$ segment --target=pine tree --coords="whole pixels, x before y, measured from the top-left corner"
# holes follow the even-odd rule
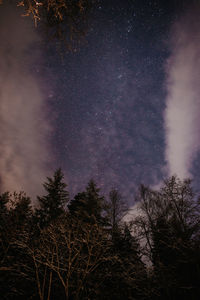
[[[65,212],[65,209],[67,204],[69,200],[69,194],[67,190],[66,191],[66,186],[67,186],[63,181],[64,176],[60,168],[54,174],[53,178],[51,178],[47,177],[47,182],[43,183],[44,188],[47,193],[45,196],[39,197],[38,195],[39,207],[37,210],[36,208],[36,215],[38,219],[39,217],[39,223],[41,227],[42,227],[49,224],[63,213]]]
[[[115,233],[112,238],[110,250],[107,257],[111,257],[110,258],[102,271],[102,275],[104,279],[103,288],[104,292],[101,299],[145,299],[141,297],[146,291],[146,287],[145,283],[146,277],[146,272],[144,264],[141,259],[139,245],[135,237],[131,234],[131,230],[130,225],[124,223],[123,227],[122,224]]]
[[[9,201],[9,193],[7,192],[1,195],[0,196],[0,261],[1,267],[5,256],[7,248],[8,240],[9,239],[8,234],[9,227],[8,226],[8,218],[9,212],[7,206],[7,205]]]
[[[104,223],[105,219],[102,215],[104,207],[104,197],[100,196],[99,194],[99,190],[93,180],[90,180],[87,187],[86,186],[86,191],[77,194],[68,206],[70,214],[77,217],[81,218],[83,221],[91,223],[91,222]]]

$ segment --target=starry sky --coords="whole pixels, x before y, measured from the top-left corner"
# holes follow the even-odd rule
[[[131,0],[99,0],[88,21],[88,31],[78,51],[59,53],[56,41],[49,42],[42,31],[33,32],[32,25],[23,20],[11,41],[7,38],[13,30],[5,32],[6,19],[1,27],[0,37],[3,41],[0,50],[5,62],[1,62],[1,72],[4,76],[4,83],[1,79],[2,94],[1,101],[5,113],[11,117],[6,119],[1,112],[0,119],[3,127],[1,137],[6,141],[0,145],[1,154],[0,168],[9,174],[5,177],[1,172],[1,183],[4,189],[23,189],[33,196],[47,176],[51,176],[58,167],[62,168],[71,196],[83,189],[91,178],[95,180],[103,193],[107,194],[111,188],[117,188],[130,205],[133,203],[136,190],[140,183],[152,186],[158,185],[162,179],[180,169],[169,164],[172,171],[168,173],[166,165],[179,150],[173,148],[173,139],[182,134],[181,129],[173,137],[174,127],[177,121],[174,117],[173,103],[177,106],[173,97],[179,89],[175,75],[181,73],[179,58],[182,54],[182,45],[188,44],[189,34],[183,35],[180,43],[172,42],[171,36],[179,37],[180,32],[189,32],[189,27],[174,29],[173,26],[185,11],[189,10],[187,4],[197,1]],[[191,154],[184,154],[192,151],[185,151],[182,156],[188,158],[193,173],[182,172],[186,175],[191,174],[196,176],[200,167],[200,159],[198,159],[199,143]],[[188,70],[199,55],[199,29],[194,37],[196,43],[193,47],[196,51],[191,52],[191,63],[187,66]],[[189,137],[193,129],[197,121],[187,123],[192,125],[188,133]],[[200,131],[199,129],[190,144],[196,139]],[[9,112],[14,109],[16,113],[11,116]],[[21,28],[28,31],[21,35]],[[14,82],[12,96],[10,86]],[[23,49],[19,45],[22,38]],[[184,120],[184,116],[180,115],[180,120]],[[28,130],[23,129],[29,123]],[[17,76],[20,72],[21,82]],[[17,93],[20,99],[15,99]],[[196,99],[193,106],[195,110]],[[21,85],[24,89],[22,93]]]
[[[87,38],[87,44],[82,47],[78,53],[72,54],[68,53],[61,63],[59,56],[55,62],[55,51],[48,58],[48,66],[55,79],[55,88],[50,94],[52,109],[57,113],[55,134],[53,138],[53,148],[57,162],[65,171],[69,185],[75,189],[85,185],[91,177],[95,179],[101,187],[107,191],[113,187],[119,188],[121,192],[127,196],[133,194],[138,184],[142,182],[148,184],[156,184],[162,176],[162,168],[164,164],[163,150],[164,146],[163,121],[162,112],[165,106],[164,63],[169,53],[166,43],[169,32],[169,25],[174,16],[172,8],[154,1],[101,1],[92,18]]]

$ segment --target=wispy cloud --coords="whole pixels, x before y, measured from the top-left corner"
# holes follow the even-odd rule
[[[187,11],[176,23],[172,28],[171,51],[171,55],[167,67],[167,87],[168,95],[166,101],[165,119],[166,139],[166,148],[165,155],[167,163],[168,173],[170,175],[176,174],[182,178],[191,177],[191,171],[192,163],[200,149],[200,120],[199,116],[200,108],[200,28],[200,6],[196,7]]]
[[[39,40],[31,20],[21,17],[19,12],[15,6],[7,5],[0,9],[0,128],[0,165],[1,191],[9,190],[14,191],[24,190],[29,194],[33,196],[39,192],[41,185],[47,174],[47,163],[49,159],[48,146],[46,136],[49,130],[49,125],[44,115],[45,107],[45,101],[36,77],[30,69],[39,57],[39,54],[36,45]]]

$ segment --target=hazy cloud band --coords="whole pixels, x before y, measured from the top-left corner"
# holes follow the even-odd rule
[[[46,175],[48,156],[48,146],[46,140],[46,134],[49,130],[49,126],[43,114],[45,101],[36,78],[31,71],[31,67],[39,56],[32,47],[38,42],[38,38],[35,32],[33,24],[29,18],[22,18],[19,11],[14,7],[4,5],[0,10],[0,108],[0,165],[1,191],[9,190],[14,191],[25,190],[28,194],[33,195],[37,194]]]
[[[190,10],[173,26],[171,44],[171,55],[167,67],[167,87],[168,95],[166,101],[165,119],[166,139],[166,149],[165,153],[168,169],[168,174],[171,175],[175,174],[182,178],[191,177],[191,171],[192,163],[200,149],[200,120],[199,116],[200,112],[200,16],[200,7],[196,7]]]

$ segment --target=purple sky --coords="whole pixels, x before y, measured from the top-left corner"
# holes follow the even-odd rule
[[[200,159],[198,157],[199,143],[194,142],[198,139],[199,126],[193,111],[199,111],[197,92],[198,80],[193,80],[192,73],[198,78],[199,48],[199,33],[197,23],[190,25],[195,15],[177,1],[119,1],[100,1],[89,22],[89,29],[85,42],[77,52],[64,54],[62,59],[56,49],[56,42],[45,46],[45,37],[30,25],[28,20],[21,22],[17,17],[13,19],[13,25],[16,30],[13,37],[4,30],[8,21],[1,20],[1,37],[4,41],[0,47],[1,57],[7,57],[1,64],[1,75],[5,80],[0,82],[2,88],[1,101],[5,113],[0,116],[3,130],[1,136],[4,142],[0,145],[2,155],[0,160],[2,184],[2,190],[23,189],[32,195],[41,193],[41,184],[56,168],[61,167],[65,174],[71,195],[83,189],[92,177],[106,194],[113,187],[120,190],[125,199],[132,205],[138,184],[143,183],[154,186],[159,183],[162,178],[173,173],[180,172],[179,176],[194,175],[197,185]],[[183,85],[196,92],[188,94],[183,102],[182,95],[178,96],[180,89],[184,94]],[[188,62],[183,70],[179,57],[186,57]],[[181,168],[176,167],[173,158],[180,158]],[[191,52],[187,52],[183,45],[191,44]],[[190,116],[186,127],[184,127],[185,114]],[[180,26],[185,18],[189,21],[184,27]],[[176,43],[172,40],[181,36],[182,40]],[[24,48],[20,49],[19,35]],[[23,35],[19,34],[22,28],[26,31]],[[13,90],[8,94],[12,83]],[[189,34],[191,28],[194,35]]]

